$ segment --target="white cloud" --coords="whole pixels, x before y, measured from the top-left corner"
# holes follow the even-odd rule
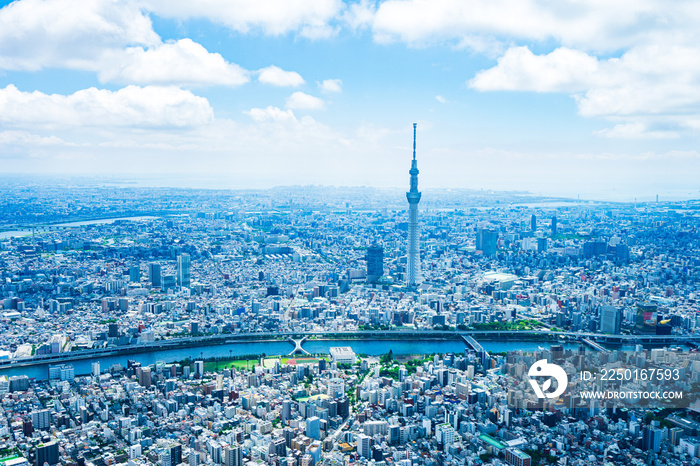
[[[582,115],[592,116],[652,114],[663,115],[673,114],[678,115],[700,114],[700,48],[675,46],[669,47],[649,46],[647,47],[636,47],[623,54],[621,58],[606,60],[585,94],[578,99],[579,109]]]
[[[324,92],[342,92],[342,80],[338,79],[328,79],[318,83],[318,87]]]
[[[660,131],[650,130],[646,124],[639,122],[618,124],[613,127],[597,131],[596,134],[607,137],[614,138],[627,138],[636,139],[640,138],[653,139],[662,139],[675,138],[679,136],[679,133],[675,131]]]
[[[117,91],[92,88],[81,90],[69,95],[53,94],[49,95],[39,92],[22,92],[12,85],[8,85],[5,89],[0,89],[0,122],[7,126],[60,128],[65,127],[98,127],[123,126],[152,128],[157,127],[188,127],[206,124],[213,120],[213,111],[206,99],[195,95],[188,91],[172,87],[149,87],[128,86]]]
[[[73,145],[55,136],[50,136],[46,137],[30,133],[31,132],[23,131],[8,130],[0,132],[0,145],[38,146],[52,146]]]
[[[342,14],[342,18],[345,23],[353,29],[362,29],[370,26],[373,22],[375,13],[376,15],[377,6],[375,2],[370,0],[361,0],[358,2],[349,4],[346,9]]]
[[[132,45],[155,46],[161,41],[153,30],[150,19],[132,2],[87,1],[78,3],[72,0],[22,0],[13,2],[0,10],[0,68],[14,70],[37,70],[49,67],[63,67],[77,69],[93,69],[95,60],[107,49],[121,48]]]
[[[295,32],[305,37],[313,39],[327,37],[335,33],[335,28],[330,24],[343,8],[342,0],[206,0],[195,2],[187,0],[144,0],[145,7],[160,16],[181,19],[204,18],[242,33],[247,33],[252,30],[275,36]]]
[[[446,99],[442,96],[440,95],[436,95],[435,98],[438,102],[443,104],[446,103]]]
[[[202,46],[188,39],[163,43],[153,29],[150,19],[134,1],[118,2],[95,0],[78,3],[64,0],[20,0],[0,9],[0,69],[37,71],[44,68],[59,67],[97,72],[101,82],[115,82],[123,84],[169,84],[193,86],[220,85],[236,86],[248,81],[247,71],[235,64],[227,63],[219,53],[210,53]]]
[[[236,64],[228,63],[219,53],[209,53],[203,46],[188,39],[182,39],[178,41],[162,44],[146,49],[139,47],[131,47],[121,50],[108,52],[102,57],[98,71],[99,81],[141,84],[173,84],[197,86],[206,85],[218,85],[237,86],[249,81],[248,72]]]
[[[508,90],[546,92],[579,92],[590,86],[592,81],[600,79],[599,72],[599,64],[597,58],[590,56],[583,52],[566,48],[559,48],[546,55],[535,55],[526,47],[512,47],[503,56],[499,58],[497,66],[479,73],[468,83],[471,87],[481,91],[500,90]]]
[[[297,120],[292,110],[283,110],[273,106],[269,106],[265,109],[259,108],[254,108],[246,112],[254,121],[258,122],[273,121],[278,122],[293,121],[297,121]]]
[[[302,109],[315,110],[324,108],[324,101],[321,99],[311,95],[298,91],[289,96],[286,100],[286,107],[292,109]]]
[[[387,0],[375,8],[369,3],[364,3],[362,24],[370,24],[376,41],[382,43],[399,41],[418,47],[446,43],[498,58],[496,66],[477,73],[467,84],[480,91],[566,92],[575,99],[580,116],[607,118],[616,125],[597,134],[613,137],[665,138],[678,136],[682,132],[697,131],[700,118],[700,62],[700,10],[694,2],[666,2],[658,0],[606,0],[549,2],[510,0]],[[559,48],[540,54],[532,53],[532,46],[551,50],[552,45]]]
[[[700,10],[691,2],[666,2],[658,0],[637,1],[633,0],[594,0],[583,2],[573,0],[557,2],[510,0],[389,0],[380,4],[372,18],[367,19],[371,24],[375,39],[380,42],[402,41],[412,45],[424,45],[443,41],[464,42],[480,42],[495,37],[507,42],[514,40],[539,41],[543,42],[552,40],[565,46],[587,50],[618,50],[638,44],[643,39],[675,34],[680,31],[691,36],[698,37],[696,25],[700,16]]]
[[[274,65],[259,70],[258,80],[263,83],[281,87],[296,87],[306,83],[299,73],[291,71],[286,71]]]
[[[672,46],[666,47],[655,45],[631,48],[619,58],[599,59],[583,52],[562,47],[544,55],[535,55],[526,47],[513,47],[502,56],[495,67],[480,72],[468,82],[469,86],[480,91],[508,90],[513,91],[562,92],[572,95],[576,101],[579,113],[587,117],[602,117],[614,120],[625,120],[613,128],[597,133],[611,137],[636,137],[653,138],[676,137],[679,130],[693,129],[692,124],[683,121],[697,119],[700,114],[700,49],[692,47]],[[653,117],[647,121],[637,121],[641,117]],[[660,125],[666,126],[660,129],[653,128]]]

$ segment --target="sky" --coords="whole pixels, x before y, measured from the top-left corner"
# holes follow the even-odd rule
[[[20,0],[0,3],[0,173],[137,177],[156,178],[165,184],[241,188],[261,188],[284,185],[408,187],[412,144],[412,123],[418,123],[417,146],[420,189],[449,188],[528,191],[535,194],[612,200],[700,198],[700,1],[605,0],[219,0]]]

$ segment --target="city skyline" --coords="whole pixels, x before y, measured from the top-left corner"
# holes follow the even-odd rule
[[[345,186],[406,187],[402,167],[410,155],[409,124],[420,122],[423,189],[457,188],[530,191],[535,194],[575,198],[634,201],[692,199],[700,194],[694,175],[700,167],[698,144],[699,100],[694,84],[698,79],[697,10],[692,3],[671,6],[663,3],[586,5],[562,4],[558,10],[535,3],[524,5],[409,1],[347,2],[320,0],[308,3],[238,2],[229,7],[213,2],[196,10],[185,4],[156,2],[94,2],[79,6],[69,2],[22,0],[0,3],[0,101],[0,153],[4,173],[101,175],[141,178],[168,185],[249,188],[315,184]]]

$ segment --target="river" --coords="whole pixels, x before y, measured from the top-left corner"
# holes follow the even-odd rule
[[[73,365],[76,374],[90,374],[92,362],[98,361],[103,371],[118,363],[125,367],[128,359],[139,361],[143,366],[153,364],[157,361],[171,362],[183,360],[187,358],[193,359],[266,354],[267,356],[288,354],[295,348],[288,342],[274,341],[272,342],[247,342],[207,347],[174,349],[148,353],[110,356],[69,362],[67,364]],[[395,355],[406,354],[463,353],[467,345],[460,340],[310,340],[303,344],[303,348],[313,354],[328,353],[330,347],[349,346],[357,353],[372,355],[387,354],[391,349]],[[548,348],[554,342],[538,341],[484,341],[479,343],[489,352],[502,352],[518,350],[526,350],[533,351],[540,347]],[[0,369],[0,375],[26,375],[31,378],[44,379],[48,378],[48,364],[34,366]],[[578,347],[578,343],[562,343],[565,348],[574,349]]]
[[[42,224],[37,227],[37,233],[42,234],[45,230],[43,229],[50,227],[58,227],[71,228],[89,225],[111,224],[117,221],[137,221],[152,220],[160,217],[150,216],[135,216],[133,217],[122,217],[116,218],[98,219],[50,224]],[[12,237],[19,237],[31,235],[32,230],[22,230],[0,231],[0,239],[6,239]]]
[[[137,221],[152,220],[158,218],[154,216],[135,216],[133,217],[123,217],[102,219],[98,219],[79,221],[70,222],[53,224],[46,226],[59,227],[76,227],[90,225],[110,224],[119,221]]]

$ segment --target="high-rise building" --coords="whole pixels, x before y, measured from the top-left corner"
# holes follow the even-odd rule
[[[140,269],[139,265],[134,265],[130,266],[129,271],[130,281],[138,283],[140,280]]]
[[[637,333],[644,334],[655,334],[656,332],[658,308],[656,304],[648,303],[646,301],[642,303],[637,303],[636,308],[636,326],[635,326]]]
[[[416,130],[417,124],[413,123],[414,132],[413,145],[413,156],[411,168],[409,172],[410,176],[410,190],[406,194],[409,205],[408,243],[407,266],[407,275],[406,279],[408,286],[415,286],[421,282],[420,250],[419,243],[420,234],[418,216],[418,204],[421,198],[421,194],[418,190],[418,177],[419,171],[417,167],[416,152]]]
[[[683,437],[684,431],[682,428],[678,427],[674,427],[669,430],[669,439],[672,445],[679,445],[682,435]]]
[[[190,254],[184,253],[177,256],[177,286],[184,287],[190,287],[191,283],[190,268]]]
[[[362,434],[358,434],[356,437],[356,449],[359,456],[365,458],[370,458],[371,456],[372,438],[366,435]]]
[[[531,217],[531,231],[534,232],[536,231],[537,225],[537,219],[535,214],[534,213]]]
[[[291,419],[291,415],[292,401],[290,400],[284,400],[282,404],[282,409],[281,416],[282,422],[285,422]]]
[[[136,443],[138,444],[130,445],[129,448],[129,459],[135,459],[141,456],[142,452],[142,448],[140,443]]]
[[[537,251],[541,253],[546,252],[547,250],[547,238],[543,237],[541,238],[537,238]]]
[[[59,452],[58,443],[54,441],[38,445],[36,451],[36,466],[42,466],[46,463],[50,466],[57,465],[59,462]]]
[[[160,264],[156,263],[149,263],[148,268],[148,277],[150,282],[153,287],[162,287],[162,281],[161,268]]]
[[[269,452],[274,454],[281,458],[286,456],[287,450],[285,441],[284,437],[279,437],[271,441]]]
[[[9,378],[9,392],[27,391],[29,387],[29,381],[28,376],[24,375],[19,376],[13,376]]]
[[[49,380],[73,381],[75,377],[74,372],[74,367],[71,365],[49,365]]]
[[[658,453],[660,449],[660,444],[662,436],[663,431],[659,428],[655,428],[647,425],[643,429],[643,435],[642,450],[647,451],[651,450],[655,453]]]
[[[454,427],[447,423],[436,426],[436,438],[437,442],[445,446],[451,445],[454,443],[455,433]]]
[[[232,445],[224,448],[224,465],[229,466],[242,466],[243,462],[242,453],[242,449],[240,445]]]
[[[345,390],[345,385],[343,379],[339,378],[333,378],[329,380],[327,387],[327,395],[331,397],[331,398],[335,398],[344,394]]]
[[[600,311],[600,329],[601,333],[614,334],[620,334],[621,328],[622,313],[621,310],[613,306],[607,305],[603,305]]]
[[[509,448],[505,450],[505,459],[508,464],[515,466],[531,466],[531,457],[527,454],[517,448]]]
[[[551,233],[552,237],[555,237],[557,234],[557,219],[556,214],[552,216],[551,223]]]
[[[306,420],[306,436],[312,439],[316,440],[320,440],[320,419],[315,416]]]
[[[151,367],[137,367],[137,373],[139,385],[148,388],[151,386]]]
[[[383,247],[375,244],[367,249],[366,262],[367,260],[367,282],[376,282],[384,274],[383,265],[383,258],[384,252]]]
[[[479,227],[476,233],[476,250],[481,251],[484,256],[491,256],[497,253],[498,237],[498,233],[495,229]]]
[[[179,465],[182,461],[182,445],[178,443],[173,443],[168,448],[170,454],[170,458],[171,466]]]
[[[42,409],[44,410],[35,411],[31,413],[32,424],[34,429],[39,430],[46,430],[50,429],[51,419],[50,409]]]

